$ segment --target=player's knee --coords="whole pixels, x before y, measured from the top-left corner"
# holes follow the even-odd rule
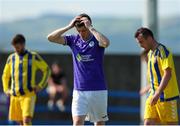
[[[178,125],[180,123],[176,122],[168,122],[165,124],[170,125]]]
[[[95,125],[96,126],[100,125],[99,126],[105,125],[105,122],[103,121],[98,121],[100,122],[96,122]]]
[[[153,125],[154,123],[154,121],[150,119],[146,119],[145,121],[144,119],[144,125]]]
[[[81,118],[74,118],[73,121],[73,125],[84,125],[84,120]]]
[[[81,120],[74,120],[73,125],[83,125],[85,123]]]
[[[25,117],[23,121],[24,125],[31,125],[32,123],[32,118],[30,117]]]

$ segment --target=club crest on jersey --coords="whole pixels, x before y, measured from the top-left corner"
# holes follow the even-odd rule
[[[94,46],[94,41],[90,41],[89,46],[92,47]]]
[[[82,49],[86,46],[86,45],[80,42],[77,42],[76,45],[77,46]]]

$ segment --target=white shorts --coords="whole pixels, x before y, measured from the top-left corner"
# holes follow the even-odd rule
[[[86,120],[92,122],[106,121],[108,120],[107,109],[107,90],[95,91],[80,91],[74,90],[73,92],[72,109],[72,116],[77,116],[86,115]]]

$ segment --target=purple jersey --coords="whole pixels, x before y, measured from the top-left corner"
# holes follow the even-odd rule
[[[103,62],[104,52],[104,48],[99,46],[99,44],[96,38],[92,35],[89,40],[86,41],[86,42],[78,35],[68,35],[70,36],[65,36],[65,40],[67,45],[71,48],[72,52],[73,61],[74,77],[74,88],[75,90],[86,91],[102,90],[106,90],[106,86],[103,69]]]

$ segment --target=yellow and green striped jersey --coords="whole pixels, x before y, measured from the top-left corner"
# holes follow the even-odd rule
[[[16,53],[11,54],[8,58],[4,69],[2,79],[3,85],[3,89],[6,94],[9,89],[11,95],[18,96],[22,95],[27,94],[33,91],[33,89],[36,85],[41,86],[39,87],[43,88],[46,86],[47,82],[47,80],[50,74],[50,70],[48,66],[44,60],[42,59],[40,55],[39,55],[35,52],[27,51],[27,49],[23,55],[19,55]],[[42,77],[41,81],[37,84],[36,81],[36,74],[38,69],[42,71],[43,74]]]
[[[154,94],[155,90],[157,89],[160,84],[162,77],[164,73],[164,70],[168,68],[171,68],[171,78],[168,83],[167,86],[161,94],[160,97],[160,101],[168,101],[173,100],[179,98],[179,91],[176,76],[174,64],[173,57],[171,51],[164,46],[165,45],[159,44],[157,48],[154,51],[150,50],[148,54],[148,75],[148,79],[151,85],[151,95]]]

